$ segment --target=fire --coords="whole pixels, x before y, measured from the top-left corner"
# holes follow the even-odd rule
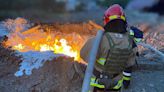
[[[20,52],[37,51],[43,52],[44,51],[53,51],[54,53],[58,53],[67,55],[71,57],[74,57],[74,60],[79,62],[80,63],[86,64],[80,57],[80,50],[84,44],[88,39],[96,34],[96,31],[92,31],[90,30],[102,29],[100,26],[95,23],[91,21],[89,23],[67,24],[69,23],[63,24],[54,24],[50,25],[44,24],[38,25],[34,27],[33,23],[29,23],[31,22],[27,20],[22,18],[16,18],[15,20],[11,19],[9,19],[3,22],[3,25],[7,28],[9,33],[7,36],[8,37],[7,41],[3,42],[6,47],[12,47],[12,49],[17,50]]]
[[[12,49],[17,50],[21,52],[34,51],[41,51],[39,52],[48,51],[52,51],[56,54],[64,54],[66,55],[74,58],[74,61],[78,61],[80,63],[86,64],[85,63],[80,57],[80,50],[82,46],[83,46],[85,42],[88,38],[88,36],[78,34],[73,32],[71,33],[64,32],[56,30],[54,31],[53,29],[53,31],[47,28],[43,29],[42,29],[40,25],[35,27],[34,27],[25,31],[13,31],[8,35],[8,39],[5,43],[5,46],[10,47],[12,47]],[[65,29],[67,30],[67,26]],[[62,28],[64,28],[63,26]]]
[[[60,39],[59,42],[56,38],[54,45],[53,43],[53,46],[51,46],[47,44],[41,44],[40,47],[40,51],[46,51],[50,50],[55,52],[53,53],[59,53],[67,55],[71,57],[74,57],[76,59],[74,60],[79,60],[80,56],[78,55],[78,51],[74,50],[73,49],[72,47],[68,45],[68,43],[66,39]]]
[[[21,44],[17,44],[19,45],[13,46],[14,49],[18,50],[22,50],[26,47]]]
[[[35,50],[39,50],[40,52],[47,51],[54,51],[54,53],[63,54],[67,55],[71,57],[74,57],[74,60],[79,60],[80,58],[79,52],[77,50],[73,50],[73,48],[69,45],[68,44],[67,40],[65,39],[59,39],[61,40],[56,39],[53,43],[52,45],[48,44],[48,41],[46,44],[46,42],[43,44],[37,44],[34,42],[32,42],[33,47],[34,45]],[[15,46],[13,46],[13,49],[20,51],[24,51],[22,50],[26,49],[26,45],[25,47],[23,44],[19,44]],[[49,35],[48,37],[50,37]]]

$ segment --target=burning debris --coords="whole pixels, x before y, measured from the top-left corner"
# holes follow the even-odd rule
[[[42,30],[34,28],[35,29],[24,31],[26,32],[18,33],[13,33],[8,36],[8,39],[6,43],[5,41],[6,46],[12,46],[12,49],[17,50],[21,52],[34,51],[38,51],[42,52],[47,51],[52,51],[57,54],[64,54],[69,56],[75,58],[75,60],[79,60],[80,59],[79,52],[76,50],[81,48],[78,47],[74,47],[69,45],[67,40],[66,39],[68,38],[62,38],[62,35],[61,33],[47,33],[42,31]],[[75,43],[76,46],[77,46],[78,43]],[[68,36],[66,34],[62,34],[64,35]]]
[[[22,59],[22,63],[20,65],[19,72],[18,70],[15,74],[15,76],[21,76],[25,73],[27,75],[31,75],[33,69],[37,69],[42,66],[47,61],[51,61],[55,58],[62,57],[66,55],[66,57],[74,58],[75,59],[71,61],[76,61],[80,63],[86,64],[85,62],[80,59],[80,50],[83,45],[88,38],[89,38],[89,35],[84,35],[84,32],[83,30],[85,30],[89,32],[89,30],[93,30],[94,27],[91,27],[95,24],[93,22],[90,26],[87,24],[83,24],[82,28],[80,27],[82,26],[74,25],[74,31],[73,29],[71,33],[70,30],[72,29],[67,29],[72,27],[64,26],[60,25],[61,27],[58,25],[54,26],[57,28],[52,28],[49,26],[42,26],[40,25],[33,27],[32,28],[33,24],[31,24],[26,20],[22,18],[18,18],[14,20],[9,19],[4,22],[3,23],[3,27],[4,25],[7,29],[8,35],[7,34],[8,40],[3,43],[6,48],[11,47],[11,49],[16,51],[17,52],[17,56],[22,56],[21,61]],[[79,31],[83,32],[82,34],[78,34],[81,32],[77,32]],[[92,37],[94,33],[93,32],[89,34],[93,34],[91,35]],[[84,29],[82,29],[86,26],[88,28]],[[63,29],[59,29],[61,28],[65,28]]]
[[[10,23],[10,21],[14,21],[12,20],[8,20],[6,24],[5,22],[4,24],[6,25],[7,24],[7,28],[12,31],[8,36],[8,39],[5,43],[6,46],[12,46],[12,49],[17,50],[21,52],[34,51],[41,51],[39,52],[48,51],[54,51],[54,53],[58,53],[67,55],[76,59],[73,59],[79,61],[80,59],[80,57],[79,52],[81,47],[85,41],[88,37],[84,36],[85,35],[81,36],[80,34],[72,33],[66,33],[58,31],[53,31],[50,29],[45,28],[41,28],[41,26],[37,26],[30,29],[28,29],[26,28],[29,27],[29,23],[27,27],[26,25],[24,24],[28,23],[22,19],[19,20],[22,22],[23,22],[22,25],[20,25],[19,21],[17,26],[17,21],[20,19],[16,19],[14,23]],[[13,27],[14,26],[13,30],[11,27]],[[16,22],[16,26],[15,24]],[[17,27],[18,25],[18,29]],[[25,26],[25,28],[23,27]],[[8,22],[9,21],[9,24]]]

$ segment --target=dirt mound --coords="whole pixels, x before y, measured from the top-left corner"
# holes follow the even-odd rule
[[[18,69],[19,64],[21,61],[19,56],[18,58],[15,54],[15,52],[8,48],[4,48],[3,46],[0,46],[0,69],[0,91],[3,92],[79,92],[80,90],[81,85],[82,81],[81,77],[79,77],[78,73],[76,73],[73,62],[70,62],[73,60],[66,60],[62,57],[61,57],[45,63],[45,65],[37,70],[34,70],[32,75],[30,76],[26,76],[18,77],[14,76],[14,74]]]

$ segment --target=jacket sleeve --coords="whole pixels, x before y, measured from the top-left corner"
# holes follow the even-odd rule
[[[98,51],[96,59],[99,64],[104,65],[106,61],[107,55],[110,49],[109,43],[108,42],[108,38],[107,40],[106,36],[103,36],[101,40],[101,41]]]
[[[80,56],[84,61],[88,62],[89,55],[94,41],[95,37],[93,37],[89,39],[84,45],[81,49],[80,52]]]
[[[143,38],[143,32],[139,29],[133,26],[131,26],[130,29],[133,30],[134,34],[134,37],[137,38]]]
[[[134,40],[136,44],[137,43],[141,41],[142,41],[143,37],[143,32],[139,29],[133,26],[131,26],[130,29],[130,35],[134,36]]]

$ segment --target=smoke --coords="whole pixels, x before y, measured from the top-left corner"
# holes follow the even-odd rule
[[[43,66],[46,61],[51,61],[55,58],[60,57],[65,55],[61,55],[57,54],[56,55],[51,51],[41,52],[43,53],[34,51],[30,51],[28,52],[18,52],[17,56],[18,55],[19,56],[20,54],[23,58],[22,57],[23,61],[23,62],[20,63],[20,65],[19,69],[15,74],[16,77],[19,77],[25,75],[30,75],[32,74],[32,70],[34,69],[38,69]]]
[[[9,32],[22,32],[27,30],[33,25],[29,23],[28,20],[27,20],[23,18],[19,17],[15,19],[7,19],[7,20],[2,22],[3,25],[7,28]]]
[[[129,4],[127,5],[126,9],[129,10],[141,10],[147,7],[151,7],[152,6],[158,2],[158,0],[131,0]]]

